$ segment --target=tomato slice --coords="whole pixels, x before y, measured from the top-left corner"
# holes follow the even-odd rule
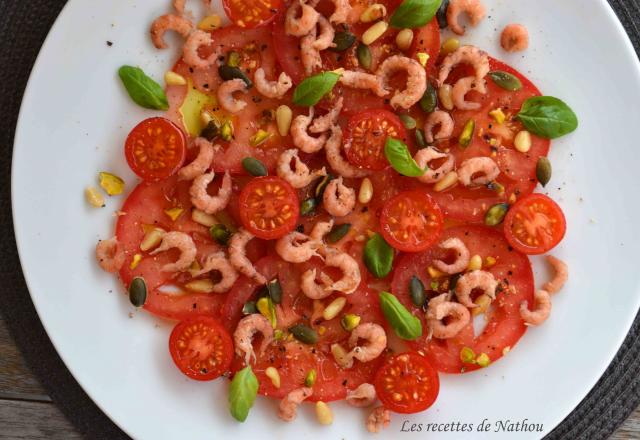
[[[240,216],[243,226],[257,237],[270,240],[280,238],[295,228],[299,214],[299,201],[296,193],[289,183],[278,177],[270,176],[253,178],[241,192],[239,202]]]
[[[511,207],[504,220],[504,230],[506,238],[515,249],[526,254],[535,255],[547,252],[556,246],[564,237],[566,230],[566,220],[561,208],[550,198],[542,194],[532,194],[520,200]]]
[[[386,203],[382,210],[380,221],[382,233],[386,241],[396,249],[407,252],[419,252],[429,248],[440,236],[444,222],[441,210],[429,195],[419,190],[403,192],[394,197]]]
[[[222,325],[216,319],[206,316],[197,316],[181,322],[174,327],[169,340],[169,348],[172,359],[178,368],[187,376],[193,379],[201,381],[213,380],[228,371],[233,357],[233,345],[230,335]]]
[[[125,142],[125,157],[132,170],[145,181],[156,181],[171,177],[182,165],[186,155],[186,137],[183,131],[175,124],[169,120],[161,117],[153,117],[145,120],[138,124],[129,134]]]
[[[374,381],[377,397],[387,409],[399,413],[416,413],[428,409],[435,401],[439,393],[439,379],[437,371],[425,357],[415,352],[404,352],[389,358],[377,372]]]
[[[282,6],[282,0],[223,0],[223,7],[227,16],[233,23],[242,28],[253,28],[267,24],[275,17],[278,11]]]
[[[385,142],[389,136],[407,142],[407,132],[400,119],[395,114],[383,109],[371,109],[354,114],[349,120],[346,131],[344,146],[346,156],[350,163],[358,167],[373,170],[382,170],[389,165],[384,153]]]

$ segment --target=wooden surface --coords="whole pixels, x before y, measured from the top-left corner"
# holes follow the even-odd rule
[[[82,438],[54,404],[26,365],[19,351],[13,342],[1,317],[0,318],[0,439],[20,439],[73,440]],[[632,415],[611,438],[617,440],[640,439],[640,407]]]

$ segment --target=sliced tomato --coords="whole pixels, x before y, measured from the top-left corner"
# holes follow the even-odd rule
[[[430,247],[440,236],[444,222],[441,210],[429,195],[421,191],[412,191],[402,192],[387,202],[382,210],[380,218],[381,231],[386,241],[396,249],[407,252],[420,252]]]
[[[454,338],[445,340],[435,339],[430,340],[425,336],[410,344],[416,349],[422,351],[439,371],[449,373],[462,373],[481,368],[475,364],[462,362],[460,355],[461,350],[466,347],[472,349],[476,355],[486,353],[493,363],[513,348],[525,332],[527,328],[520,316],[519,309],[521,303],[526,300],[531,304],[533,300],[534,282],[530,262],[525,255],[512,248],[499,231],[482,226],[467,225],[445,229],[441,237],[441,241],[451,238],[458,238],[466,245],[472,255],[480,255],[484,261],[489,256],[496,260],[494,266],[483,268],[491,273],[503,285],[485,316],[479,318],[486,322],[485,328],[477,335],[472,322]],[[422,253],[403,255],[397,262],[392,283],[392,292],[424,322],[424,314],[412,304],[408,290],[410,279],[416,275],[429,290],[432,280],[444,285],[444,279],[433,280],[427,273],[427,269],[435,259],[445,259],[449,256],[436,246]],[[433,297],[441,292],[430,292]]]
[[[219,321],[211,317],[205,316],[196,316],[177,324],[170,335],[169,348],[172,359],[178,368],[187,376],[193,379],[201,381],[213,380],[228,371],[233,357],[233,344],[229,334]]]
[[[566,220],[561,208],[550,198],[542,194],[532,194],[520,200],[511,207],[504,220],[504,230],[506,238],[515,249],[526,254],[541,254],[547,252],[556,246],[564,237],[566,230]]]
[[[374,382],[377,396],[386,409],[399,413],[416,413],[428,409],[435,401],[439,393],[439,380],[438,373],[426,357],[414,352],[404,352],[389,358],[376,374]]]
[[[241,191],[239,202],[240,218],[244,227],[257,237],[265,239],[278,239],[294,229],[299,215],[299,202],[295,191],[290,184],[278,177],[268,176],[253,178]]]
[[[242,28],[253,28],[267,24],[273,19],[283,4],[282,0],[223,0],[223,6],[226,14],[233,23]]]
[[[125,157],[132,170],[145,181],[157,181],[170,177],[182,166],[186,153],[186,137],[183,131],[175,124],[169,120],[161,117],[155,117],[144,120],[131,130],[125,142]]]
[[[399,139],[407,144],[407,132],[401,120],[392,112],[382,109],[372,109],[356,113],[349,119],[345,135],[344,147],[346,156],[350,163],[361,168],[373,170],[382,170],[389,165],[384,153],[384,147],[388,137]]]

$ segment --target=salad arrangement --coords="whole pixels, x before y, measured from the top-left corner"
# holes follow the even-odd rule
[[[117,73],[134,103],[163,113],[138,123],[124,141],[124,158],[141,180],[128,195],[117,217],[115,237],[98,242],[95,256],[103,269],[119,276],[132,304],[161,318],[176,321],[168,346],[176,367],[193,380],[229,379],[229,413],[244,422],[258,394],[280,400],[278,417],[292,422],[302,401],[314,401],[319,423],[328,425],[334,419],[328,402],[342,400],[367,409],[366,428],[374,433],[388,425],[392,414],[426,411],[439,395],[439,374],[461,374],[490,366],[511,351],[530,326],[541,325],[551,314],[551,295],[560,290],[568,277],[567,264],[548,254],[555,276],[537,289],[528,255],[546,254],[562,240],[567,226],[560,206],[536,189],[551,181],[550,140],[574,132],[579,122],[570,107],[558,98],[543,95],[525,76],[472,45],[461,46],[456,38],[441,39],[441,32],[466,33],[459,20],[465,14],[473,27],[480,24],[487,13],[480,0],[249,0],[222,0],[230,24],[223,27],[221,17],[210,13],[198,20],[185,7],[185,1],[173,0],[173,12],[155,19],[150,34],[156,48],[165,49],[164,32],[173,30],[186,39],[179,60],[166,72],[164,88],[135,66],[122,66]],[[530,45],[526,27],[517,24],[506,26],[499,39],[505,51],[523,51]],[[102,171],[99,184],[110,196],[124,193],[126,183],[117,176]],[[95,206],[105,206],[100,190],[87,188],[87,200]],[[484,320],[484,329],[476,333],[473,321]]]

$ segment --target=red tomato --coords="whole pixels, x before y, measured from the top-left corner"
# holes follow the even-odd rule
[[[167,119],[159,117],[153,117],[145,120],[138,124],[129,134],[125,142],[125,157],[132,170],[145,181],[157,181],[170,177],[182,166],[186,153],[186,137],[182,130],[175,124]]]
[[[282,6],[282,0],[223,0],[223,6],[226,14],[231,21],[241,28],[254,28],[269,23],[275,16],[278,11]]]
[[[400,119],[395,114],[383,109],[373,109],[355,113],[349,120],[345,135],[345,154],[350,163],[361,168],[376,170],[382,170],[389,165],[384,153],[384,147],[388,137],[399,139],[407,143],[407,132]]]
[[[271,176],[253,178],[241,192],[239,202],[240,218],[244,227],[257,237],[269,240],[280,238],[295,228],[299,213],[299,203],[296,192],[290,184],[279,177]]]
[[[467,225],[447,229],[442,234],[441,241],[451,238],[457,238],[463,241],[472,255],[480,255],[484,260],[488,257],[494,257],[496,261],[495,265],[482,269],[491,272],[501,285],[513,288],[514,292],[504,289],[499,292],[484,318],[487,324],[481,333],[476,335],[472,322],[455,337],[447,340],[427,339],[426,335],[411,344],[416,349],[422,351],[439,371],[449,373],[462,373],[478,369],[478,365],[463,363],[460,358],[460,351],[465,347],[471,348],[477,356],[482,353],[487,354],[493,363],[513,348],[527,329],[519,314],[519,307],[524,300],[532,304],[533,299],[534,283],[530,262],[527,257],[512,248],[499,231],[482,226]],[[404,305],[414,311],[416,316],[425,316],[412,304],[408,290],[409,283],[412,276],[417,276],[429,290],[432,281],[426,270],[434,259],[447,258],[447,254],[436,246],[422,253],[404,255],[397,262],[392,285],[392,291]],[[440,293],[430,292],[432,296]]]
[[[177,324],[170,335],[169,344],[170,354],[176,365],[185,375],[193,379],[201,381],[213,380],[228,371],[233,357],[233,345],[230,335],[220,323],[213,318],[205,316],[196,316]]]
[[[400,193],[385,204],[380,219],[381,230],[385,240],[393,247],[404,252],[419,252],[429,248],[440,236],[444,222],[441,210],[431,197],[423,192],[418,190]]]
[[[386,409],[399,413],[416,413],[428,409],[435,401],[439,393],[439,379],[437,371],[425,357],[415,352],[404,352],[389,358],[376,374],[374,382],[377,396]]]
[[[542,194],[532,194],[520,200],[509,209],[504,221],[504,230],[506,238],[515,249],[526,254],[535,255],[547,252],[556,246],[564,237],[566,230],[566,220],[561,208],[550,198]]]

